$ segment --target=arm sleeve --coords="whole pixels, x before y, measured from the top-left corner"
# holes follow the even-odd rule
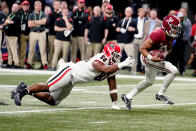
[[[59,21],[57,17],[57,20],[55,22],[55,26],[61,27],[60,26],[60,21],[59,23],[60,19]]]
[[[117,27],[121,27],[121,23],[122,25],[121,19],[119,22],[118,20]]]
[[[42,14],[41,19],[46,18],[46,15],[43,11]]]
[[[90,29],[90,18],[89,17],[86,23],[85,26],[86,29]]]
[[[109,28],[109,24],[107,18],[104,18],[103,23],[104,21],[104,29],[108,29]]]
[[[135,28],[135,31],[132,33],[137,34],[138,33],[137,24],[135,20],[134,20],[130,23],[129,27],[130,26]]]
[[[33,13],[31,13],[28,18],[29,21],[34,20],[33,17]]]

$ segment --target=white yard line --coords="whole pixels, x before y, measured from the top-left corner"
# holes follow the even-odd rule
[[[25,75],[41,75],[45,74],[46,75],[50,75],[55,73],[55,71],[51,71],[39,70],[34,70],[18,69],[2,69],[1,67],[0,71],[1,75],[9,75],[9,72],[12,76],[13,74],[16,75],[22,75],[20,74]],[[135,75],[123,75],[117,74],[116,78],[131,79],[145,79],[145,76]],[[196,82],[196,78],[179,77],[178,77],[173,80],[177,81],[181,81],[192,82]],[[157,76],[156,79],[159,80],[164,80],[164,77],[162,76]]]
[[[100,85],[97,85],[93,86],[74,86],[74,89],[71,91],[83,91],[87,90],[83,88],[106,88],[109,86],[107,85],[102,85],[98,86]],[[1,85],[0,83],[0,89],[12,89],[17,87],[17,85]],[[176,83],[178,84],[171,84],[171,86],[183,86],[187,85],[187,89],[188,87],[188,85],[196,85],[195,83],[178,83],[180,84]],[[136,84],[126,84],[124,85],[117,85],[118,88],[125,87],[134,87],[138,85]],[[154,84],[151,86],[160,86],[163,84]]]
[[[87,110],[102,109],[111,109],[111,107],[82,107],[78,108],[65,108],[61,109],[63,108],[59,109],[58,108],[56,109],[48,109],[32,110],[26,110],[10,111],[4,111],[0,112],[0,114],[11,114],[26,113],[35,113],[46,112],[50,112],[65,111],[72,111],[83,110]],[[157,107],[168,106],[168,107],[171,105],[161,104],[150,104],[146,105],[135,105],[131,106],[134,108],[132,109],[137,108],[148,108]],[[196,105],[196,103],[178,103],[174,105],[171,106],[179,106],[192,105]],[[125,109],[124,106],[120,106],[124,108],[121,109]]]
[[[87,123],[94,124],[105,124],[109,122],[105,121],[97,121],[95,122],[89,122]]]

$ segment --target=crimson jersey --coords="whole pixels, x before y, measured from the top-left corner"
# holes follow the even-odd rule
[[[172,47],[171,46],[174,39],[173,38],[169,39],[166,37],[165,33],[161,27],[160,27],[158,28],[157,28],[152,32],[151,33],[147,39],[151,39],[152,40],[154,44],[153,47],[148,51],[155,50],[159,50],[159,49],[167,51],[168,50],[168,46]]]

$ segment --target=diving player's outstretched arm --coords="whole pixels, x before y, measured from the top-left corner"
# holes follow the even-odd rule
[[[129,58],[126,58],[126,60],[117,64],[107,65],[106,65],[103,63],[99,61],[94,61],[92,64],[93,68],[98,71],[106,74],[111,74],[115,72],[124,67],[132,65],[134,63],[134,59],[130,58],[132,57],[127,57]]]

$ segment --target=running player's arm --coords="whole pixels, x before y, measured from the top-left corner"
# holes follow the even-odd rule
[[[149,52],[149,50],[153,47],[154,43],[149,37],[148,39],[144,41],[144,43],[139,50],[142,55],[148,58]],[[151,60],[154,61],[158,61],[156,62],[163,61],[156,55],[154,56],[152,56]]]
[[[169,55],[172,51],[172,44],[169,44],[167,47],[166,55]]]
[[[107,73],[105,74],[109,73],[113,73],[119,70],[118,65],[114,64],[108,66],[103,63],[99,61],[94,61],[92,64],[93,68],[98,71],[103,73]]]

